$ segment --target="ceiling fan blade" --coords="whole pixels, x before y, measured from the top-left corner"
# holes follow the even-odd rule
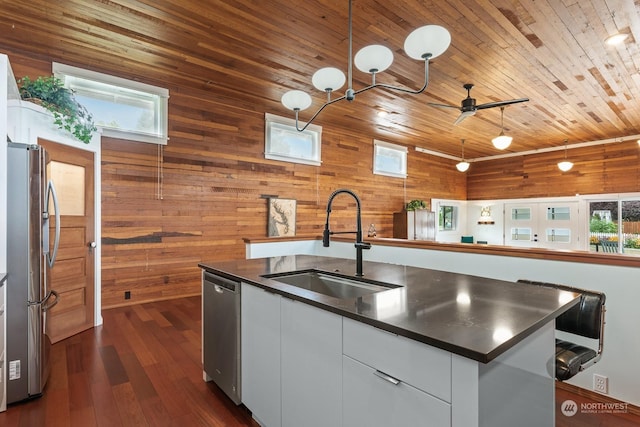
[[[518,99],[503,101],[492,102],[478,105],[477,104],[476,109],[484,109],[503,106],[518,103],[524,102],[528,102],[530,98],[520,98],[522,99]]]
[[[465,111],[461,113],[454,123],[454,126],[459,124],[460,123],[465,119],[470,116],[471,116],[475,115],[476,111],[474,110],[470,111]]]
[[[429,103],[427,104],[434,107],[443,108],[451,108],[455,109],[460,110],[460,107],[458,106],[451,105],[447,104]]]

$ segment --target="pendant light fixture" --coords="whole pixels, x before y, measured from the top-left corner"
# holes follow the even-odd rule
[[[500,135],[492,139],[492,142],[495,148],[502,150],[506,149],[510,145],[512,141],[512,137],[508,136],[504,134],[504,125],[503,120],[505,107],[501,107],[501,131]]]
[[[566,139],[564,140],[565,144],[565,155],[564,160],[558,163],[557,165],[559,169],[563,172],[566,172],[572,169],[573,165],[573,163],[567,160],[567,141]]]
[[[461,172],[465,172],[469,169],[470,165],[465,159],[464,156],[464,139],[461,140],[462,148],[462,160],[458,163],[456,165],[457,170]]]
[[[404,46],[405,53],[410,57],[424,62],[425,69],[423,86],[419,89],[415,90],[380,83],[376,83],[376,74],[387,69],[393,61],[393,52],[388,48],[381,45],[372,45],[362,48],[353,59],[352,50],[353,46],[352,25],[352,1],[349,0],[348,25],[348,74],[347,79],[341,70],[331,67],[322,68],[313,74],[312,83],[318,90],[326,92],[327,100],[303,127],[298,126],[299,112],[309,107],[312,102],[310,95],[300,90],[287,91],[281,98],[282,105],[295,112],[296,127],[297,131],[304,131],[327,106],[342,100],[353,101],[356,95],[374,88],[382,88],[412,94],[420,94],[427,88],[428,80],[429,60],[442,54],[449,47],[451,40],[450,32],[439,25],[428,25],[418,28],[409,34],[405,41]],[[352,70],[354,62],[357,68],[363,72],[371,74],[372,84],[359,90],[353,90],[353,81]],[[338,98],[331,99],[332,92],[340,89],[346,81],[348,85],[345,95]]]

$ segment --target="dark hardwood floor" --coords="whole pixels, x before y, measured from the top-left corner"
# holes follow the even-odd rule
[[[213,384],[202,381],[201,354],[201,313],[199,297],[185,298],[107,310],[103,312],[104,325],[82,333],[54,345],[52,351],[52,372],[44,394],[41,398],[8,406],[8,410],[0,415],[0,426],[6,427],[61,426],[177,426],[181,427],[202,426],[257,426],[244,406],[236,406]],[[557,395],[556,425],[560,427],[605,426],[617,427],[640,426],[640,417],[635,415],[590,414],[578,413],[572,417],[563,416],[558,406],[568,398],[579,404],[593,400],[559,388]]]

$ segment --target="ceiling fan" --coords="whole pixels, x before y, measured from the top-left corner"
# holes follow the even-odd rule
[[[467,90],[467,97],[462,100],[460,107],[452,105],[446,104],[429,103],[428,105],[440,108],[451,108],[459,110],[461,113],[454,123],[456,125],[463,121],[467,117],[475,115],[476,111],[478,110],[496,107],[500,107],[512,104],[529,101],[529,98],[524,98],[511,100],[491,102],[478,105],[476,105],[476,99],[470,97],[470,91],[474,85],[470,83],[467,83],[462,86]]]

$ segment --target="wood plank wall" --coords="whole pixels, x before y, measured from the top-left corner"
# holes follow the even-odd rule
[[[455,162],[417,152],[409,144],[408,163],[409,176],[407,180],[372,175],[373,141],[370,136],[357,134],[323,123],[322,167],[264,160],[264,110],[245,99],[217,99],[208,91],[175,86],[167,80],[166,85],[170,91],[169,112],[169,144],[161,149],[156,145],[106,138],[102,142],[102,304],[104,308],[200,293],[200,273],[197,262],[245,257],[244,237],[263,237],[267,235],[267,195],[297,199],[297,234],[303,236],[320,236],[325,221],[327,197],[337,188],[353,189],[361,197],[363,225],[374,223],[380,237],[392,237],[393,212],[400,211],[407,200],[439,198],[464,199],[466,195],[466,177],[455,170]],[[7,52],[17,78],[50,74],[51,60],[34,58],[25,53]],[[355,227],[355,204],[349,197],[338,196],[333,205],[331,225],[333,230],[349,230]],[[124,300],[125,291],[131,291],[131,300]],[[158,177],[160,173],[162,177],[161,193]]]
[[[556,166],[564,151],[473,163],[466,175],[457,172],[452,161],[417,152],[408,144],[408,180],[372,175],[373,142],[370,136],[334,128],[324,122],[321,167],[264,160],[264,109],[247,98],[214,97],[210,90],[179,86],[169,81],[163,83],[170,90],[169,113],[170,144],[160,150],[156,145],[105,138],[102,145],[102,301],[104,308],[200,293],[200,273],[197,262],[245,257],[243,238],[267,236],[267,195],[297,199],[297,235],[319,237],[324,223],[327,198],[334,189],[345,187],[354,190],[362,199],[363,225],[374,223],[380,237],[391,237],[393,216],[407,200],[441,198],[476,200],[640,191],[640,148],[635,141],[569,150],[568,156],[575,164],[571,172],[561,173]],[[36,58],[24,52],[8,52],[16,77],[50,75],[51,59]],[[354,202],[342,195],[333,203],[332,228],[345,230],[354,227]],[[162,191],[160,199],[158,176],[162,173]],[[124,291],[131,291],[131,300],[124,300]]]
[[[595,194],[640,192],[640,145],[635,141],[621,142],[569,150],[566,157],[575,164],[569,172],[561,172],[556,164],[564,159],[564,151],[553,152],[472,163],[468,174],[467,185],[467,200],[477,200],[504,199],[530,197],[551,197]]]

